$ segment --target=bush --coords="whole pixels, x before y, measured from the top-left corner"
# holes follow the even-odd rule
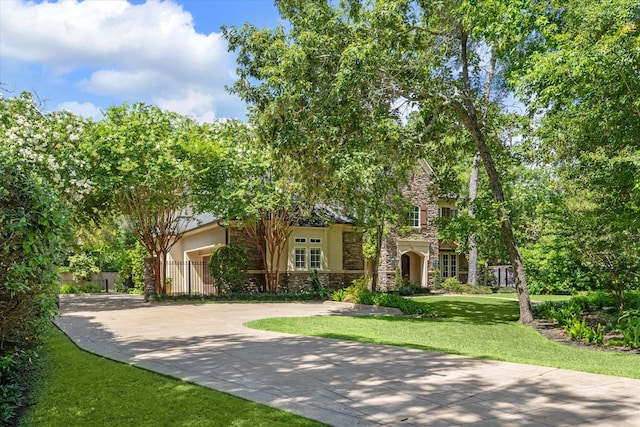
[[[69,285],[65,284],[60,287],[59,292],[61,294],[77,294],[81,293],[78,287],[77,287],[73,285]]]
[[[459,280],[457,278],[451,277],[446,279],[441,283],[442,290],[443,289],[449,292],[455,292],[453,288],[458,288],[461,284]]]
[[[339,302],[343,301],[348,294],[346,290],[342,289],[341,289],[334,291],[331,296],[331,300]]]
[[[461,284],[457,278],[447,278],[442,284],[442,288],[448,292],[463,294],[489,294],[493,293],[490,287],[485,286]]]
[[[91,281],[94,275],[100,273],[100,269],[96,265],[94,259],[84,254],[78,254],[69,257],[69,270],[72,272],[73,280],[79,283]]]
[[[602,344],[604,336],[603,328],[601,324],[598,324],[596,329],[593,328],[587,325],[584,318],[581,322],[577,319],[573,319],[564,327],[571,340],[579,340],[587,343]]]
[[[434,311],[432,307],[426,303],[416,301],[408,299],[396,294],[384,293],[370,293],[369,297],[372,303],[371,305],[387,307],[393,308],[397,308],[405,314],[412,315],[433,315]]]
[[[26,363],[23,359],[37,343],[38,334],[48,324],[55,309],[55,295],[59,278],[55,264],[58,260],[66,227],[62,208],[52,191],[48,188],[23,165],[0,154],[0,243],[0,322],[0,336],[2,343],[0,350],[0,418],[4,424],[11,424],[22,401],[25,377],[15,373],[21,371]]]
[[[368,279],[365,277],[361,277],[352,281],[352,285],[346,288],[346,293],[352,297],[354,303],[360,303],[364,304],[365,303],[359,302],[362,298],[366,296],[366,294],[370,292],[368,288]]]
[[[99,286],[95,284],[91,284],[80,285],[82,286],[69,285],[65,284],[60,287],[59,292],[61,294],[70,294],[93,293],[98,293],[102,291]]]
[[[225,245],[213,253],[210,258],[210,274],[215,280],[216,287],[220,293],[241,291],[243,283],[248,279],[248,258],[243,248],[233,245]]]

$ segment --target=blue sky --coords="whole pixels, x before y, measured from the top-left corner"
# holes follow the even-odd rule
[[[229,117],[244,118],[246,107],[240,99],[227,93],[223,86],[232,84],[235,79],[235,55],[227,51],[226,41],[221,37],[220,26],[239,26],[246,22],[262,27],[274,27],[281,21],[272,0],[77,0],[48,1],[0,0],[0,83],[10,96],[25,90],[35,92],[48,110],[67,109],[75,113],[99,119],[101,110],[127,102],[142,101],[205,121]]]

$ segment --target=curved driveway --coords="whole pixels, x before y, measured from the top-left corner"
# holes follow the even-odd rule
[[[139,296],[99,294],[86,296],[61,296],[61,315],[55,319],[56,324],[82,348],[94,353],[209,387],[336,426],[444,426],[457,425],[492,426],[560,426],[565,425],[640,426],[640,380],[583,373],[550,368],[483,360],[416,350],[252,330],[242,326],[245,321],[269,317],[347,314],[365,314],[351,307],[337,303],[313,304],[221,304],[179,305],[145,304]]]

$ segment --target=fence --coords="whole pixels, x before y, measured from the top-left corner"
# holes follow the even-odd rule
[[[495,286],[502,287],[515,287],[512,267],[509,265],[501,265],[499,266],[488,266],[489,273],[493,275]]]
[[[73,280],[66,280],[62,279],[60,282],[60,286],[68,285],[73,286],[77,288],[81,288],[90,285],[98,289],[102,292],[102,291],[107,292],[114,291],[114,284],[107,279],[98,279],[85,282],[79,283]]]
[[[210,276],[208,263],[204,261],[167,261],[166,266],[166,293],[170,295],[177,295],[181,294],[188,295],[208,295],[216,293],[214,279]]]
[[[87,284],[93,285],[103,292],[112,292],[116,290],[116,283],[118,280],[119,276],[117,272],[102,272],[94,275],[91,281],[80,283],[73,280],[71,273],[65,273],[60,273],[60,286],[67,285],[78,287]]]

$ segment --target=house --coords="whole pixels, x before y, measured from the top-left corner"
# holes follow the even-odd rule
[[[462,282],[466,282],[468,265],[465,255],[456,253],[456,244],[438,241],[437,230],[433,220],[439,217],[457,217],[456,199],[451,197],[435,197],[432,193],[435,186],[435,173],[427,161],[420,161],[412,176],[408,187],[403,190],[404,195],[410,200],[412,207],[408,216],[408,227],[389,233],[383,242],[380,265],[378,269],[379,285],[380,289],[392,289],[395,283],[396,271],[398,267],[404,279],[423,288],[434,288],[436,273],[443,279],[450,277],[458,278]]]
[[[309,219],[302,219],[294,229],[287,242],[280,261],[280,287],[289,290],[304,289],[310,281],[313,271],[317,270],[321,281],[325,286],[336,289],[350,285],[353,280],[364,275],[364,259],[362,251],[362,231],[354,225],[353,220],[325,206],[317,206]],[[259,290],[264,286],[264,270],[261,252],[245,230],[234,221],[227,224],[210,214],[204,214],[189,222],[183,235],[170,251],[167,276],[171,278],[171,292],[188,293],[214,293],[214,283],[208,272],[208,263],[211,253],[226,244],[233,244],[244,249],[248,257],[250,282]]]
[[[409,214],[408,227],[402,227],[402,231],[392,232],[384,239],[378,271],[379,289],[393,289],[397,267],[405,279],[422,287],[433,287],[437,271],[443,278],[456,277],[466,281],[466,261],[464,256],[456,253],[454,245],[438,242],[437,230],[432,220],[440,216],[455,216],[457,211],[455,199],[437,198],[431,195],[434,182],[434,172],[426,161],[421,161],[417,167],[404,193],[411,201],[413,208]],[[352,219],[326,206],[318,205],[309,218],[301,220],[294,229],[287,242],[280,261],[280,287],[289,290],[304,289],[310,282],[312,271],[317,270],[321,283],[330,288],[335,289],[349,286],[353,280],[364,275],[367,270],[362,249],[363,232]],[[248,256],[250,280],[255,288],[260,289],[264,286],[264,268],[260,250],[241,226],[233,221],[227,225],[211,214],[205,214],[187,223],[184,234],[170,251],[167,276],[171,285],[171,292],[188,293],[214,293],[214,282],[208,272],[208,263],[211,253],[226,244],[232,244],[244,248]]]

